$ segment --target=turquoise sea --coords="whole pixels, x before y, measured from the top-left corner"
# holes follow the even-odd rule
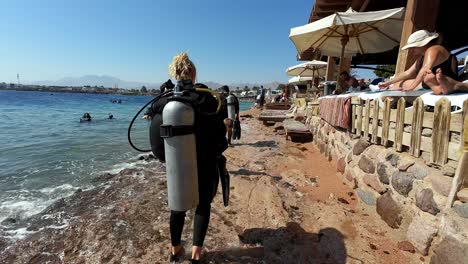
[[[104,172],[117,172],[124,168],[143,166],[135,159],[139,153],[130,147],[127,140],[127,131],[129,123],[138,110],[153,97],[93,94],[10,91],[0,91],[0,223],[7,218],[23,218],[38,213],[59,198],[70,195],[78,189],[92,188],[92,178]],[[133,128],[132,138],[139,148],[149,149],[148,129],[149,122],[139,118]],[[84,112],[89,112],[93,118],[92,122],[80,124],[79,119]],[[250,108],[252,103],[241,102],[241,111]],[[122,99],[122,104],[111,103],[111,99]],[[109,113],[113,113],[114,119],[107,119]]]

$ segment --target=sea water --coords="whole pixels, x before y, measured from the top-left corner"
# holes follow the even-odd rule
[[[121,169],[142,166],[143,162],[135,162],[138,152],[131,148],[127,140],[127,129],[132,118],[143,105],[150,101],[153,97],[74,93],[61,93],[14,91],[0,91],[0,222],[7,218],[24,218],[40,212],[59,198],[70,195],[78,189],[93,188],[92,179],[104,172],[117,172]],[[139,117],[132,130],[132,139],[138,148],[150,149],[148,130],[151,123]],[[79,119],[85,112],[89,112],[93,118],[91,122],[80,123]],[[252,103],[241,102],[241,111],[250,108]],[[121,104],[110,102],[114,99],[121,100]],[[110,112],[115,119],[107,119]]]

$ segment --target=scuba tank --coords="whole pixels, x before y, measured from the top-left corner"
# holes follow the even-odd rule
[[[235,112],[235,99],[233,95],[229,95],[227,98],[227,102],[228,118],[235,120],[236,113]]]
[[[168,192],[168,201],[170,209],[174,211],[186,211],[197,206],[199,202],[197,156],[195,129],[195,120],[197,115],[212,116],[217,115],[221,108],[221,99],[217,93],[207,88],[192,88],[181,90],[182,87],[177,86],[175,91],[167,91],[159,95],[143,106],[130,123],[128,130],[128,140],[131,146],[136,150],[144,152],[152,151],[159,160],[165,161]],[[150,128],[150,135],[151,149],[141,149],[135,146],[131,139],[131,129],[138,116],[148,105],[153,104],[149,109],[154,109],[153,106],[158,100],[167,100],[162,109],[157,110],[154,114]],[[215,112],[201,113],[197,102],[193,101],[190,97],[193,92],[200,93],[208,93],[216,98],[218,104]],[[229,174],[224,173],[219,175],[226,179],[222,179],[224,199],[228,199],[229,193]]]
[[[170,209],[174,211],[186,211],[197,206],[199,201],[198,188],[197,160],[195,134],[194,135],[195,112],[191,105],[178,100],[176,96],[164,106],[162,117],[163,124],[160,127],[160,134],[164,141],[164,149],[166,164],[166,169],[168,192],[168,201]]]

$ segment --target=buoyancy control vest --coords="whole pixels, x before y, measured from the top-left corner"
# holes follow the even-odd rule
[[[200,158],[202,164],[211,156],[214,163],[217,155],[221,155],[224,150],[215,139],[217,135],[211,133],[221,133],[214,128],[212,124],[223,122],[214,120],[218,117],[219,103],[214,99],[213,95],[199,85],[179,83],[176,90],[172,96],[162,98],[152,106],[153,117],[150,129],[150,139],[153,153],[158,158],[166,162],[166,167],[169,207],[175,211],[185,211],[195,207],[198,203],[198,162]]]
[[[143,152],[152,151],[157,158],[166,163],[166,171],[168,183],[168,197],[170,208],[175,211],[184,211],[197,205],[198,199],[198,183],[203,192],[199,198],[206,202],[206,196],[214,197],[219,176],[221,180],[225,202],[227,206],[229,194],[229,175],[225,169],[225,158],[223,162],[222,152],[227,149],[227,142],[225,136],[226,131],[220,111],[221,101],[217,93],[200,84],[194,85],[190,82],[179,82],[175,90],[162,93],[143,106],[130,123],[128,131],[128,139],[131,146],[135,149]],[[141,150],[133,144],[131,138],[131,128],[140,113],[150,104],[149,112],[151,117],[150,136],[151,150]],[[206,186],[213,186],[213,190],[206,191]]]

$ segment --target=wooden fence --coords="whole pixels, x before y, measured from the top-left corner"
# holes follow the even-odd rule
[[[433,112],[426,111],[423,101],[419,97],[411,103],[408,103],[403,96],[398,100],[396,109],[391,108],[392,102],[390,97],[383,101],[383,105],[377,108],[378,100],[373,101],[369,100],[364,101],[359,98],[355,97],[352,100],[352,117],[351,132],[375,144],[379,144],[388,147],[392,146],[398,152],[405,151],[416,157],[420,157],[425,152],[429,155],[431,163],[439,165],[444,165],[449,160],[457,161],[459,156],[459,151],[463,143],[463,113],[451,113],[451,105],[449,100],[443,98],[436,103]],[[463,112],[468,113],[468,100],[464,102]]]

